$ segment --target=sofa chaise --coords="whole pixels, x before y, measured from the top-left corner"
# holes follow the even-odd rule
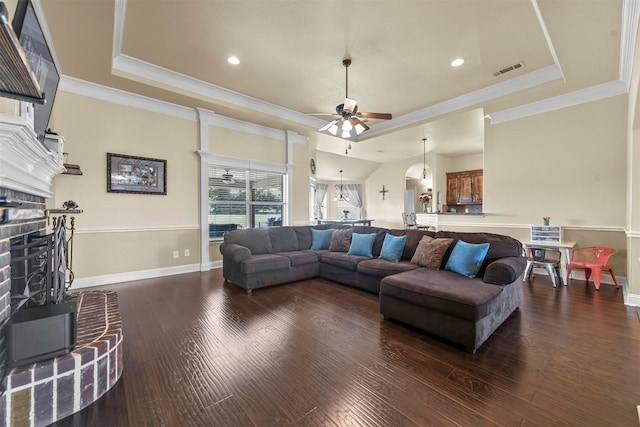
[[[226,280],[250,292],[255,289],[318,277],[374,293],[379,295],[381,312],[385,319],[399,321],[461,345],[473,354],[520,304],[521,292],[520,285],[526,265],[521,243],[511,237],[489,233],[435,232],[411,229],[390,229],[367,226],[342,227],[336,224],[329,225],[276,227],[267,229],[251,229],[233,230],[226,233],[220,247],[223,258],[223,275]]]

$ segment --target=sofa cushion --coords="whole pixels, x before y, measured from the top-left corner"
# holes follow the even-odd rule
[[[334,229],[329,248],[329,251],[340,252],[348,252],[351,242],[351,238],[353,233],[353,229]]]
[[[357,269],[358,273],[366,274],[377,277],[384,277],[389,275],[420,268],[418,265],[405,261],[396,262],[390,261],[380,258],[375,258],[362,261],[357,264]]]
[[[271,242],[272,248],[272,252],[276,253],[281,252],[294,251],[298,250],[298,240],[295,231],[290,227],[272,227],[267,229]]]
[[[435,233],[430,231],[425,230],[411,229],[395,229],[393,230],[388,230],[389,234],[396,236],[401,236],[406,235],[407,237],[403,251],[402,257],[401,259],[405,260],[410,261],[413,257],[420,241],[423,236],[427,236],[434,237]]]
[[[258,273],[280,269],[284,269],[289,268],[291,264],[289,258],[283,256],[272,254],[265,254],[261,255],[256,255],[241,262],[241,271],[243,274],[250,275]]]
[[[277,255],[284,256],[290,260],[290,265],[293,266],[317,263],[319,259],[317,253],[312,251],[304,250],[306,251],[291,251],[287,252],[277,253]]]
[[[357,233],[353,233],[351,239],[351,243],[347,255],[365,256],[369,258],[373,258],[372,249],[376,237],[376,233],[364,234]]]
[[[258,229],[248,228],[250,229],[245,229],[229,231],[224,234],[224,242],[228,243],[232,243],[247,247],[251,252],[252,255],[259,255],[272,253],[271,239],[269,238],[268,229]]]
[[[492,262],[503,257],[514,256],[522,256],[523,251],[521,242],[509,236],[491,233],[481,232],[463,232],[439,231],[435,233],[435,238],[453,238],[455,241],[462,240],[468,243],[484,243],[489,242],[491,245],[479,271],[479,275],[482,275],[487,266]],[[446,262],[453,248],[453,244],[445,255],[444,262]]]
[[[425,234],[421,239],[419,244],[411,260],[412,263],[435,270],[439,269],[442,263],[443,258],[447,250],[453,241],[453,239],[435,239]]]
[[[483,276],[483,282],[501,285],[506,285],[516,280],[523,274],[526,267],[526,261],[524,257],[507,257],[497,260],[488,265]]]
[[[330,229],[324,230],[311,229],[312,237],[312,243],[310,249],[313,250],[323,250],[328,249],[330,245],[333,232],[334,231]]]
[[[489,249],[490,243],[472,244],[459,240],[455,245],[447,262],[445,269],[458,273],[470,278],[475,278]]]
[[[366,234],[376,233],[376,238],[373,245],[372,252],[374,257],[378,257],[380,254],[386,232],[388,231],[388,229],[379,227],[369,226],[353,226],[353,233]]]
[[[381,293],[416,305],[421,306],[474,322],[485,317],[489,313],[500,311],[501,298],[496,298],[503,290],[502,286],[484,283],[479,279],[471,279],[447,270],[432,270],[424,268],[420,268],[413,270],[388,276],[381,280]]]
[[[406,235],[402,236],[394,236],[388,233],[386,233],[383,243],[380,255],[380,258],[393,262],[397,262],[401,259],[407,237]]]
[[[321,262],[345,269],[351,271],[356,271],[358,263],[362,261],[370,259],[368,257],[349,255],[343,252],[335,252],[328,251],[324,252],[320,252],[319,257]]]
[[[296,235],[298,242],[298,250],[310,249],[313,241],[312,232],[313,227],[307,226],[294,226],[293,229]],[[322,229],[327,226],[318,225],[320,226],[314,226],[315,229]]]

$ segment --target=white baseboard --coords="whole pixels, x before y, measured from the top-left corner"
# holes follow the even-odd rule
[[[633,294],[628,292],[628,288],[626,278],[625,276],[621,276],[615,275],[623,291],[624,304],[628,306],[635,306],[640,307],[640,294]],[[579,281],[584,281],[585,279],[584,271],[579,270],[572,272],[571,279]],[[613,285],[614,283],[610,275],[604,273],[601,278],[601,283],[609,284]],[[548,275],[548,273],[545,269],[539,268],[535,268],[535,274]]]
[[[74,280],[70,289],[72,291],[76,289],[98,286],[106,285],[124,282],[154,278],[200,271],[200,264],[191,264],[174,267],[171,267],[138,271],[91,277],[81,278]]]

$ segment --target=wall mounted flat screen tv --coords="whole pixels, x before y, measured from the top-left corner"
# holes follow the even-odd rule
[[[43,143],[47,129],[60,77],[56,64],[33,6],[30,0],[19,0],[12,22],[12,26],[26,55],[28,61],[37,79],[46,101],[42,104],[34,104],[34,130],[39,140]]]

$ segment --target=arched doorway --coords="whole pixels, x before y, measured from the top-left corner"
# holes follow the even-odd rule
[[[412,212],[419,213],[423,213],[427,208],[431,211],[436,211],[433,193],[433,170],[428,166],[421,163],[416,163],[408,168],[405,174],[405,206],[404,211],[408,213]],[[431,195],[429,203],[423,205],[419,198],[420,194],[427,194]]]

